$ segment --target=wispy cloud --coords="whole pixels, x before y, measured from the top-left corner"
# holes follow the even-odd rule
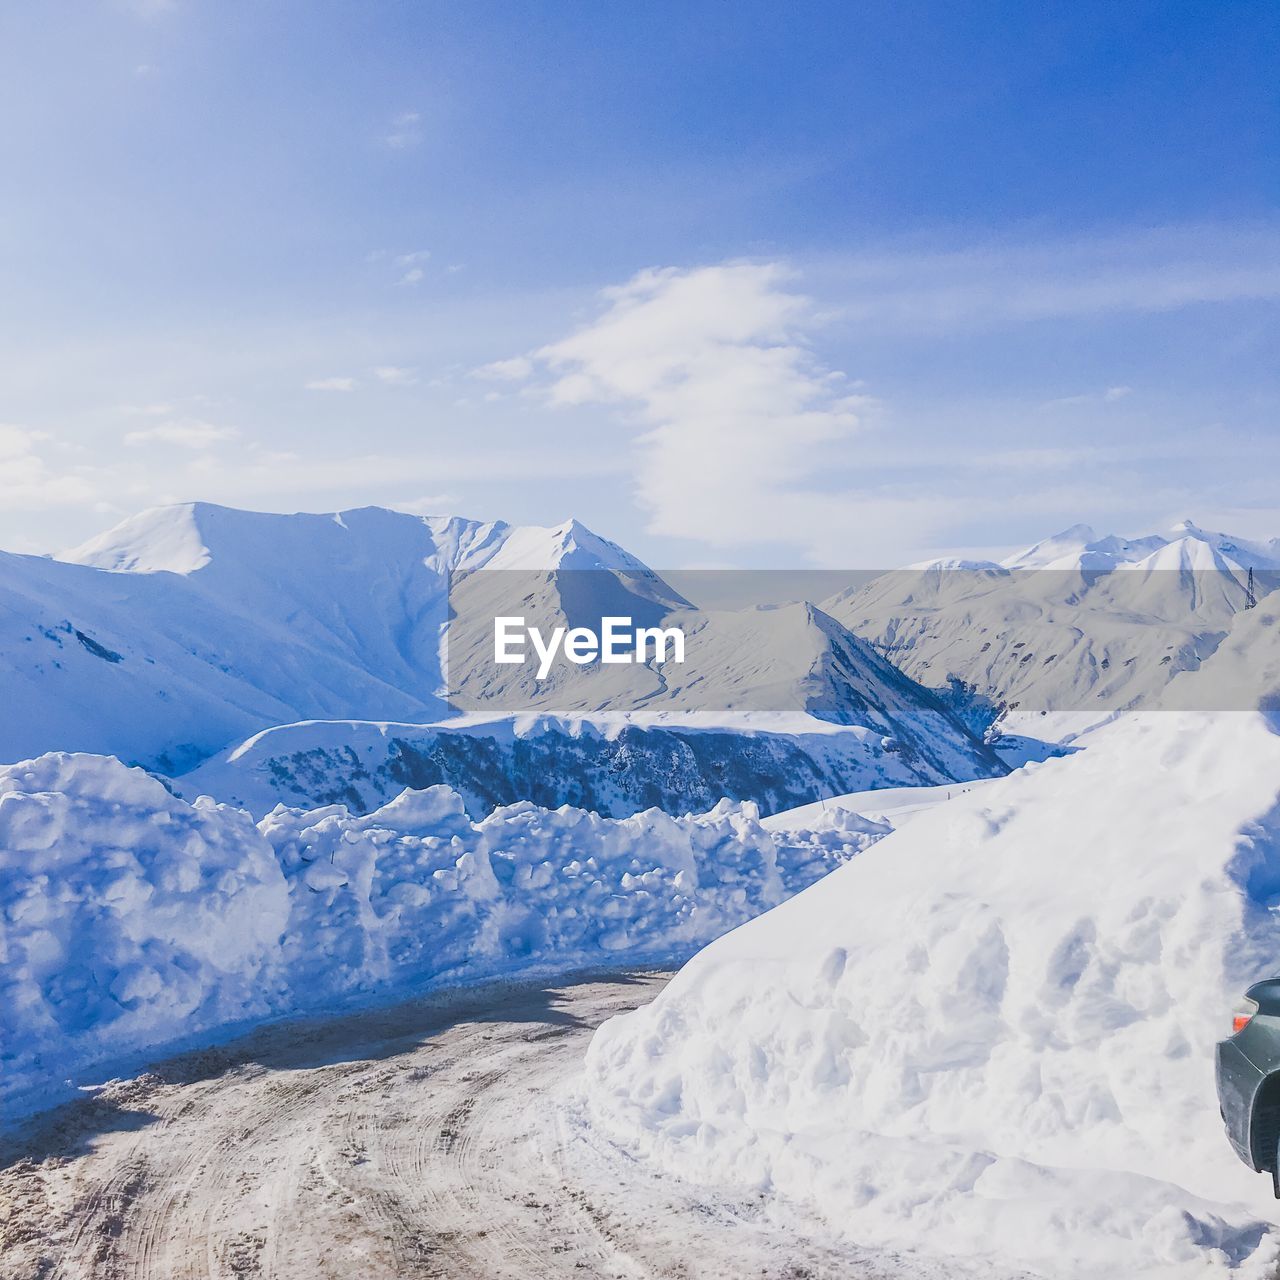
[[[792,547],[815,564],[892,563],[906,548],[934,546],[974,520],[973,474],[988,476],[987,499],[1008,512],[1054,513],[1073,501],[1081,512],[1104,513],[1132,503],[1133,469],[1150,463],[1150,447],[1124,449],[1104,441],[1061,441],[1059,435],[1010,430],[1008,405],[1000,430],[976,422],[953,443],[935,432],[925,448],[896,409],[860,394],[861,384],[816,356],[812,345],[837,316],[880,314],[926,283],[918,272],[904,291],[900,263],[864,295],[845,293],[837,312],[829,285],[821,306],[800,287],[798,276],[781,263],[733,262],[690,270],[649,270],[601,293],[596,316],[563,338],[529,352],[480,366],[472,374],[563,409],[605,408],[634,448],[636,494],[652,533],[688,539],[722,550]],[[1147,305],[1136,285],[1073,294],[1064,279],[1057,280],[1065,304]],[[1098,389],[1054,403],[1093,406],[1100,416],[1133,394],[1129,385],[1104,382]],[[996,296],[974,273],[972,295],[940,289],[953,302],[946,323]],[[1212,295],[1209,289],[1165,292],[1164,298]],[[926,324],[939,318],[925,306]]]
[[[398,255],[395,259],[395,264],[403,271],[397,283],[403,286],[412,286],[421,282],[425,275],[425,264],[430,258],[430,250],[420,250]]]
[[[384,145],[393,150],[405,150],[417,146],[422,140],[422,117],[418,111],[406,111],[396,115],[391,119],[388,130],[383,137]]]
[[[381,383],[391,386],[401,386],[412,385],[417,382],[417,371],[411,368],[387,365],[376,367],[373,371],[374,377]]]
[[[512,358],[494,361],[480,367],[473,371],[473,376],[481,379],[502,382],[521,382],[529,378],[535,371],[535,363],[527,356],[518,356]]]
[[[1055,409],[1064,407],[1105,404],[1113,404],[1132,396],[1133,389],[1126,385],[1112,385],[1101,390],[1056,397],[1041,404],[1040,409]]]
[[[0,423],[0,461],[8,461],[32,452],[36,443],[48,439],[48,433],[12,424]]]
[[[394,508],[411,514],[423,516],[444,514],[456,510],[458,499],[454,494],[441,493],[393,503]]]
[[[310,380],[305,385],[305,390],[324,392],[350,392],[356,389],[357,383],[354,378],[347,376],[331,376]]]
[[[127,432],[123,438],[125,444],[130,447],[137,447],[153,444],[163,444],[197,451],[205,450],[237,438],[239,433],[236,429],[193,419],[168,421],[150,427]]]
[[[64,472],[56,471],[42,454],[51,441],[49,433],[15,424],[0,424],[0,507],[15,511],[31,511],[57,507],[73,507],[93,503],[98,496],[89,476],[79,471]]]
[[[869,403],[840,371],[825,366],[809,351],[807,336],[820,319],[783,264],[738,262],[690,270],[648,270],[601,294],[601,314],[573,334],[522,357],[485,366],[481,375],[508,381],[532,376],[550,403],[559,406],[612,405],[621,410],[636,439],[638,496],[650,514],[650,530],[723,548],[780,543],[800,546],[816,561],[840,560],[840,543],[856,532],[865,542],[878,522],[921,523],[925,514],[908,496],[828,491],[822,481],[830,448],[852,438]]]
[[[1007,241],[974,247],[936,251],[912,248],[831,256],[810,263],[813,274],[820,277],[844,320],[877,332],[932,335],[1049,320],[1131,312],[1162,312],[1192,306],[1280,299],[1280,227],[1262,225],[1255,227],[1169,227],[1129,234],[1023,243]]]

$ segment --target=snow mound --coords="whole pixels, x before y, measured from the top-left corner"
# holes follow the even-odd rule
[[[0,771],[0,1005],[4,1010],[0,1105],[18,1110],[55,1099],[72,1082],[169,1045],[197,1043],[218,1029],[282,1014],[316,1011],[448,981],[472,981],[534,969],[580,967],[619,959],[678,959],[811,884],[886,834],[887,825],[850,821],[837,830],[766,832],[754,805],[723,802],[704,815],[674,819],[655,809],[618,821],[568,807],[550,811],[526,802],[497,810],[479,823],[468,818],[461,796],[444,785],[405,793],[364,818],[336,805],[316,810],[277,808],[256,827],[247,813],[203,799],[187,805],[147,774],[105,757],[53,755]]]
[[[0,770],[0,1005],[4,1010],[2,1095],[24,1083],[112,1053],[123,1052],[269,1010],[280,983],[278,946],[289,917],[289,895],[275,856],[245,813],[203,800],[192,806],[175,799],[154,779],[111,758],[55,754]]]
[[[854,823],[837,832],[769,833],[760,825],[755,805],[722,802],[703,816],[675,818],[655,809],[619,821],[567,806],[551,811],[526,801],[498,809],[478,824],[467,818],[461,796],[444,785],[402,795],[367,817],[354,817],[341,806],[309,811],[277,808],[259,827],[276,851],[293,892],[293,916],[285,951],[288,963],[333,993],[383,984],[507,972],[535,962],[590,964],[624,953],[657,957],[685,954],[798,892],[887,833],[889,827]]]
[[[1269,1184],[1240,1165],[1222,1133],[1213,1084],[1213,1049],[1244,986],[1278,967],[1280,929],[1272,907],[1280,890],[1280,737],[1264,715],[1161,712],[1131,717],[1097,733],[1088,751],[1028,768],[925,814],[807,892],[715,943],[691,961],[652,1005],[607,1023],[591,1042],[585,1083],[587,1111],[599,1132],[674,1173],[736,1192],[766,1195],[776,1214],[818,1215],[861,1244],[948,1254],[989,1271],[1023,1267],[1051,1277],[1273,1275],[1280,1242]]]

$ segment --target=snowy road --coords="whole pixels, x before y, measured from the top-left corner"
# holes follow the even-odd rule
[[[669,975],[642,973],[478,990],[325,1021],[275,1026],[227,1047],[186,1055],[51,1114],[4,1150],[0,1180],[0,1275],[15,1280],[192,1280],[267,1277],[277,1280],[379,1280],[406,1277],[734,1277],[875,1277],[904,1275],[903,1266],[805,1242],[588,1146],[557,1101],[570,1089],[591,1032],[604,1018],[651,999]]]

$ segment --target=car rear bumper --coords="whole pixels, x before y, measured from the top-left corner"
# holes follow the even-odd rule
[[[1256,1104],[1267,1075],[1251,1062],[1234,1038],[1218,1043],[1216,1054],[1216,1080],[1219,1102],[1228,1138],[1239,1156],[1249,1167],[1259,1171],[1269,1167],[1268,1160],[1274,1160],[1275,1142],[1266,1140],[1271,1136],[1256,1132]]]

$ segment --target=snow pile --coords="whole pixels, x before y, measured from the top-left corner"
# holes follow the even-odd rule
[[[722,802],[704,816],[675,818],[655,809],[618,821],[566,806],[553,811],[525,802],[501,808],[476,824],[467,817],[461,797],[445,786],[405,794],[366,817],[354,817],[341,805],[312,811],[277,809],[259,824],[290,881],[294,905],[285,952],[288,965],[332,993],[386,983],[498,974],[541,961],[589,965],[622,954],[660,956],[685,954],[805,888],[891,830],[853,817],[839,830],[770,834],[760,824],[755,806]]]
[[[890,827],[855,818],[820,832],[769,833],[754,806],[722,803],[706,814],[675,819],[655,809],[621,821],[566,807],[552,811],[522,802],[473,823],[456,793],[443,786],[408,792],[364,818],[337,806],[311,811],[278,808],[255,827],[247,813],[202,799],[189,806],[144,772],[100,756],[51,755],[0,771],[0,1007],[4,1008],[0,1102],[26,1105],[50,1099],[87,1068],[261,1017],[323,1008],[448,980],[469,981],[535,968],[585,966],[609,960],[680,957],[778,903],[881,838]]]
[[[128,1051],[270,1010],[280,985],[279,939],[289,917],[289,897],[277,861],[246,813],[202,800],[193,806],[175,799],[155,780],[110,758],[56,754],[0,770],[0,1007],[4,1010],[0,1096],[95,1058]]]
[[[712,945],[690,962],[654,1004],[604,1025],[590,1045],[585,1106],[597,1130],[670,1171],[737,1193],[765,1195],[776,1214],[816,1214],[861,1244],[948,1254],[987,1274],[1014,1267],[1053,1277],[1271,1275],[1280,1246],[1269,1182],[1240,1165],[1222,1133],[1213,1083],[1213,1049],[1244,986],[1278,968],[1280,929],[1272,909],[1280,893],[1280,722],[1254,713],[1207,715],[1170,712],[1131,717],[1096,735],[1088,751],[1028,768],[925,814],[814,888]]]

